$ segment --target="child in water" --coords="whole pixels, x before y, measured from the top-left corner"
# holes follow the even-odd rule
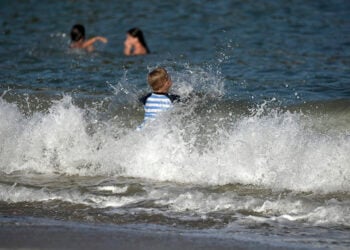
[[[140,29],[136,28],[132,28],[127,32],[126,39],[124,43],[124,54],[128,56],[135,55],[142,55],[149,54],[150,52],[144,38],[143,33]]]
[[[98,36],[85,40],[85,30],[84,26],[80,24],[77,24],[72,27],[70,35],[71,35],[71,41],[70,48],[77,48],[84,49],[89,52],[93,52],[94,48],[93,44],[98,41],[105,43],[109,42],[108,41],[105,37]]]
[[[172,85],[172,82],[167,72],[164,68],[158,67],[148,74],[148,83],[152,89],[152,92],[140,99],[144,106],[145,112],[144,119],[143,123],[139,127],[139,129],[143,127],[147,122],[155,119],[160,113],[172,108],[174,101],[177,101],[181,98],[177,95],[172,95],[168,94],[169,91]]]

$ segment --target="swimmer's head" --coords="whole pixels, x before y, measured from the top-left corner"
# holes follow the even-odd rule
[[[157,92],[161,91],[163,92],[167,92],[170,88],[172,84],[170,77],[165,69],[161,67],[154,69],[153,71],[148,74],[148,82],[151,87],[153,91]]]
[[[135,38],[137,38],[144,48],[146,49],[147,53],[151,53],[150,52],[144,38],[143,32],[138,28],[133,28],[129,30],[128,30],[127,34]]]
[[[80,24],[77,24],[72,27],[70,35],[71,35],[71,40],[74,42],[80,41],[81,39],[85,39],[85,30],[84,26]]]

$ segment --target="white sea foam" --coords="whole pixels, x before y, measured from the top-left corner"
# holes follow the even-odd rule
[[[289,189],[299,191],[330,192],[350,190],[350,137],[342,134],[330,133],[320,133],[312,129],[313,123],[318,121],[298,113],[280,112],[272,110],[239,117],[233,123],[230,119],[217,117],[214,109],[206,113],[204,118],[200,115],[196,114],[192,106],[181,107],[181,112],[176,109],[168,116],[164,115],[158,122],[140,132],[119,125],[110,121],[106,121],[97,126],[93,132],[89,131],[89,126],[97,122],[86,116],[86,110],[74,106],[70,97],[66,96],[57,102],[45,113],[38,112],[26,118],[15,106],[1,100],[0,105],[0,117],[6,117],[0,125],[0,156],[2,160],[0,164],[0,171],[8,173],[15,171],[32,171],[42,173],[58,173],[70,175],[115,175],[147,178],[163,181],[216,185],[236,183],[259,185],[276,189]],[[200,121],[205,118],[206,124]]]
[[[318,121],[298,113],[280,112],[271,110],[237,118],[235,123],[227,124],[228,120],[214,118],[216,122],[207,130],[198,117],[183,120],[177,109],[169,116],[161,117],[159,122],[139,132],[133,129],[121,128],[109,121],[95,127],[93,132],[89,131],[89,125],[96,122],[86,115],[86,110],[74,106],[70,97],[64,97],[44,113],[36,113],[28,117],[24,116],[15,106],[0,100],[0,113],[2,117],[7,117],[1,125],[0,170],[4,172],[36,172],[48,174],[55,173],[67,175],[96,176],[105,175],[138,177],[164,181],[205,185],[220,185],[236,183],[256,185],[279,190],[310,191],[314,193],[349,192],[349,153],[350,146],[349,137],[335,133],[323,134],[312,129],[312,124]],[[99,194],[67,189],[55,191],[49,189],[0,184],[0,200],[7,202],[42,202],[55,200],[77,204],[81,204],[95,208],[110,208],[109,213],[125,213],[125,207],[132,207],[140,202],[151,201],[158,206],[167,208],[165,216],[182,213],[181,219],[185,220],[206,219],[212,213],[232,214],[241,224],[258,223],[305,223],[324,226],[349,226],[350,222],[348,201],[339,201],[335,199],[310,200],[291,195],[277,199],[266,196],[239,195],[235,192],[213,193],[194,189],[168,188],[161,189],[144,187],[144,192],[134,195],[127,195],[127,186],[123,187],[111,185],[97,187]],[[156,208],[149,211],[141,206],[136,212],[164,213]],[[241,211],[254,212],[263,216],[239,216]],[[185,113],[193,111],[192,107],[185,108]],[[103,195],[106,191],[117,195]]]
[[[188,189],[185,193],[180,189],[169,187],[164,187],[161,189],[150,189],[137,195],[125,196],[109,196],[87,193],[81,193],[80,191],[67,189],[63,190],[37,189],[15,185],[10,186],[8,185],[0,184],[0,200],[11,203],[20,202],[42,202],[54,200],[74,204],[81,204],[96,208],[108,208],[113,209],[108,213],[121,213],[124,207],[132,206],[140,202],[149,201],[155,202],[156,206],[167,207],[166,216],[171,216],[171,213],[184,213],[180,218],[186,220],[194,220],[197,218],[207,218],[210,213],[233,214],[244,224],[255,223],[273,223],[278,222],[282,223],[305,222],[315,225],[350,226],[350,205],[348,201],[339,201],[335,199],[320,201],[299,198],[291,195],[270,200],[266,197],[255,197],[247,195],[243,196],[238,195],[234,192],[214,193],[207,193],[206,191],[192,190]],[[117,193],[123,193],[123,187],[115,189],[115,186],[98,187],[98,191],[111,191]],[[144,211],[154,214],[164,212],[155,208],[150,211],[142,206],[137,208],[138,212]],[[248,215],[250,216],[240,216],[241,211],[247,211],[262,215],[263,216]],[[187,218],[186,214],[191,214],[191,218]]]
[[[100,186],[102,187],[98,187],[97,190],[102,191],[107,191],[112,193],[115,194],[125,193],[126,192],[128,188],[127,186],[123,187],[111,186]]]
[[[86,205],[97,208],[116,207],[120,207],[140,201],[146,198],[142,196],[122,197],[110,196],[95,195],[87,193],[82,193],[78,191],[74,190],[70,190],[52,191],[44,189],[34,189],[21,186],[13,185],[11,186],[0,184],[0,200],[11,203],[24,202],[36,202],[51,201],[55,200],[64,202],[68,202],[72,204],[81,204]]]
[[[309,129],[308,119],[304,119],[302,115],[298,114],[273,112],[265,116],[259,116],[243,117],[228,129],[217,130],[213,132],[210,139],[203,148],[195,147],[193,141],[200,137],[194,133],[190,135],[195,138],[186,138],[184,128],[171,126],[165,129],[155,126],[153,131],[144,131],[141,144],[135,141],[128,145],[136,157],[130,156],[130,161],[125,168],[126,175],[172,181],[220,185],[231,183],[238,183],[260,185],[278,189],[287,189],[303,191],[319,191],[323,192],[346,191],[350,190],[350,176],[349,159],[350,141],[348,137],[341,135],[326,135],[317,133]]]

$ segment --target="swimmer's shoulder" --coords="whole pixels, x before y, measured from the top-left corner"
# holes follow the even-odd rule
[[[170,99],[172,103],[176,102],[180,102],[181,101],[181,97],[179,95],[173,94],[169,94],[167,95],[169,99]]]
[[[153,93],[149,93],[145,95],[140,98],[139,97],[139,101],[145,105],[147,100],[152,94]]]
[[[181,97],[179,95],[173,94],[164,94],[165,96],[169,98],[172,103],[176,102],[180,102],[181,101]],[[145,105],[147,100],[153,93],[149,93],[145,95],[140,98],[139,97],[139,101]]]

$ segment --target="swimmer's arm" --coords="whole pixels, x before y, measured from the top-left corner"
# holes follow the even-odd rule
[[[139,99],[140,102],[144,105],[145,105],[148,98],[149,97],[153,94],[151,93],[146,94],[148,95],[143,96],[140,98]]]
[[[132,43],[126,40],[124,43],[124,55],[131,55],[131,53],[133,45]]]
[[[84,42],[83,47],[83,48],[87,48],[91,46],[96,42],[99,41],[105,43],[109,42],[108,41],[108,39],[104,37],[98,36],[91,38],[88,40]]]

